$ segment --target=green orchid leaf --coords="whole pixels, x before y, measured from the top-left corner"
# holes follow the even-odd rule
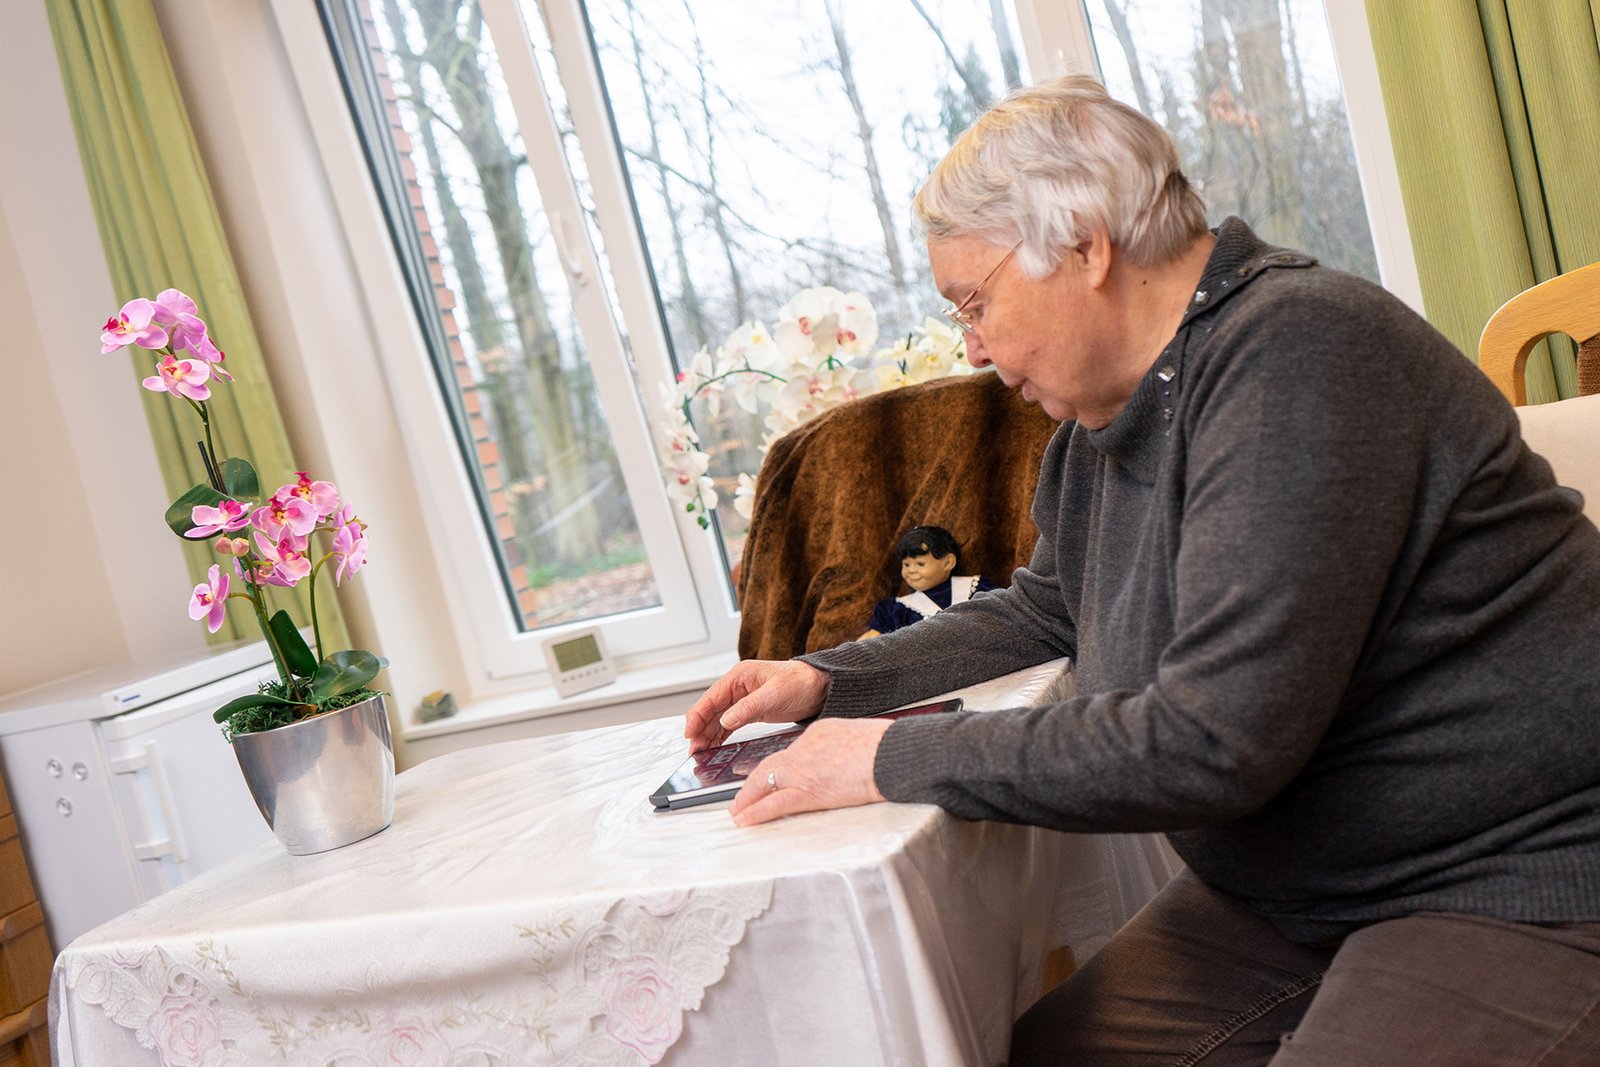
[[[251,464],[243,459],[229,458],[223,462],[221,471],[223,483],[229,497],[237,501],[254,500],[260,496],[260,485],[257,473]]]
[[[301,677],[310,678],[318,672],[317,659],[306,643],[287,611],[280,610],[270,620],[269,627],[283,654],[287,665],[292,674]]]
[[[365,687],[388,662],[368,651],[352,649],[335,653],[326,658],[318,668],[312,679],[311,699],[320,705],[328,699]]]
[[[313,706],[283,699],[266,693],[256,693],[235,698],[224,705],[213,714],[214,721],[220,724],[225,722],[235,713],[247,709],[266,706],[278,706],[304,709],[308,711],[315,710]]]
[[[188,532],[196,528],[191,517],[194,506],[217,506],[225,497],[206,484],[198,484],[193,486],[173,502],[167,509],[164,517],[166,522],[175,533],[190,540],[205,540],[216,534],[201,538],[187,538]]]

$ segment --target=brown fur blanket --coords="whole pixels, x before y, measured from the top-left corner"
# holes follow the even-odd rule
[[[899,535],[914,524],[946,527],[962,546],[959,574],[980,574],[1007,586],[1012,571],[1029,559],[1037,534],[1029,512],[1042,452],[1058,424],[989,372],[928,382],[855,400],[812,419],[773,444],[761,469],[737,585],[742,613],[738,650],[743,658],[785,658],[855,639],[866,629],[876,600],[905,593],[892,547]]]

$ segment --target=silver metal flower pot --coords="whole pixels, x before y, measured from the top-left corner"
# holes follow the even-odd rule
[[[380,696],[280,728],[234,736],[231,743],[251,794],[267,823],[289,853],[300,856],[327,851],[364,839],[388,827],[392,818],[394,792],[394,759],[384,697]]]

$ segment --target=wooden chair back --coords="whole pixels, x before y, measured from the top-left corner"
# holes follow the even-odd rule
[[[1553,333],[1563,333],[1579,343],[1579,392],[1584,395],[1600,392],[1600,262],[1567,273],[1534,286],[1507,301],[1489,318],[1479,342],[1479,366],[1515,407],[1527,404],[1524,370],[1529,353],[1540,340]]]

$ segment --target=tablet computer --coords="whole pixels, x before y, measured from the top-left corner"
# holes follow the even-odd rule
[[[756,766],[766,757],[787,747],[804,730],[802,725],[702,750],[690,756],[651,795],[650,800],[656,811],[667,811],[732,799]],[[953,698],[871,716],[892,719],[915,715],[959,711],[962,706],[961,698]]]

